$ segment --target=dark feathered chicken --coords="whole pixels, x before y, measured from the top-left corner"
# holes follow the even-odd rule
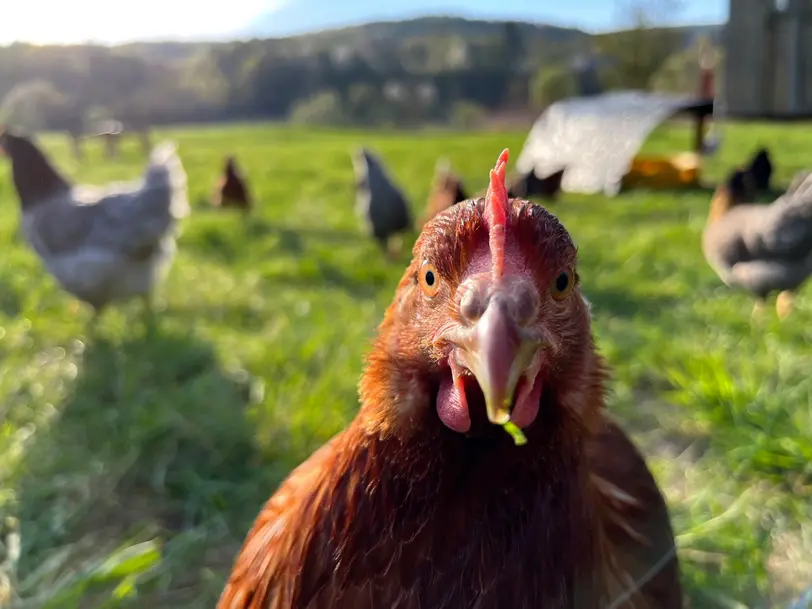
[[[521,198],[526,199],[534,197],[540,197],[549,200],[554,200],[557,196],[561,189],[561,185],[565,169],[562,169],[542,179],[538,178],[534,171],[518,176],[509,187],[508,192],[510,197]]]
[[[356,211],[362,221],[366,223],[371,234],[390,257],[395,254],[398,248],[390,245],[391,237],[412,229],[412,218],[408,202],[401,189],[396,186],[385,170],[380,159],[366,148],[361,148],[352,156],[356,180]]]
[[[729,202],[731,206],[744,203],[752,200],[758,194],[758,188],[755,180],[748,168],[743,169],[739,168],[731,172],[724,184],[717,191],[717,195],[723,193],[730,196]]]
[[[745,203],[753,193],[754,187],[750,172],[736,171],[714,194],[702,241],[703,251],[708,262],[726,285],[741,287],[756,297],[754,313],[759,313],[770,293],[779,292],[776,306],[779,317],[784,318],[792,311],[793,294],[812,272],[812,176],[808,171],[796,176],[789,190],[770,205]]]
[[[452,206],[426,225],[380,328],[360,383],[361,409],[351,424],[294,471],[263,508],[243,546],[218,605],[219,609],[441,609],[682,608],[674,541],[665,504],[641,456],[618,426],[607,416],[604,405],[605,366],[593,343],[588,306],[579,287],[575,246],[563,225],[543,208],[522,200],[508,200],[504,185],[506,150],[492,174],[488,197]],[[528,443],[519,447],[501,427],[508,420],[523,430]]]
[[[216,207],[228,208],[232,207],[240,209],[244,212],[250,211],[251,205],[251,198],[244,177],[237,167],[234,155],[227,157],[224,172],[217,185],[212,197],[212,205]]]
[[[756,153],[746,169],[751,175],[754,181],[755,188],[759,191],[766,192],[770,190],[770,185],[773,168],[770,158],[769,151],[765,148],[760,148]]]

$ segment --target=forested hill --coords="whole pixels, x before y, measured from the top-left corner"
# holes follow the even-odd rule
[[[691,84],[691,55],[698,34],[718,43],[720,27],[644,29],[594,36],[580,30],[528,23],[429,17],[403,21],[374,23],[283,38],[261,38],[225,43],[138,43],[113,47],[87,46],[58,47],[17,44],[0,48],[0,117],[31,128],[61,127],[111,115],[123,120],[154,123],[263,118],[335,123],[402,124],[476,117],[504,108],[536,108],[572,91],[568,68],[575,57],[593,56],[605,87],[663,87],[681,89]]]

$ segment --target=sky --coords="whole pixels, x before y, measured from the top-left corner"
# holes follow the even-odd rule
[[[578,27],[591,31],[609,30],[620,26],[623,0],[577,0],[559,3],[554,0],[499,0],[306,0],[231,0],[207,3],[200,0],[138,0],[134,2],[107,0],[22,0],[6,13],[0,23],[0,45],[17,40],[41,44],[86,42],[115,43],[149,39],[176,40],[233,38],[248,32],[255,32],[258,26],[265,35],[288,35],[310,30],[368,21],[418,16],[424,14],[445,14],[485,18],[509,18]],[[720,23],[727,19],[727,0],[680,0],[682,5],[674,20],[684,24]]]

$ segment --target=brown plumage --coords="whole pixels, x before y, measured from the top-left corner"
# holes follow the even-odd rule
[[[212,205],[216,207],[228,208],[232,207],[240,209],[245,212],[250,211],[252,203],[244,178],[237,167],[234,155],[227,157],[224,172],[218,182],[212,197]]]
[[[295,470],[262,509],[241,550],[217,608],[222,609],[438,609],[681,608],[682,600],[673,537],[664,501],[641,456],[618,426],[608,418],[604,405],[605,366],[593,343],[588,305],[579,290],[575,247],[563,225],[544,208],[522,200],[508,200],[504,185],[506,150],[492,175],[488,197],[451,206],[428,223],[414,247],[414,255],[381,324],[360,383],[361,408],[352,423]],[[519,447],[498,424],[508,419],[523,430],[528,442]]]
[[[712,222],[722,217],[734,206],[745,203],[755,197],[758,189],[751,173],[745,168],[739,168],[732,171],[726,180],[717,187],[712,197],[708,221]]]
[[[420,226],[424,225],[432,218],[449,207],[466,200],[469,196],[463,186],[460,178],[451,170],[450,165],[445,159],[441,159],[437,165],[431,191],[424,215],[422,216]],[[564,169],[542,179],[537,178],[534,173],[516,176],[508,189],[508,193],[511,198],[518,198],[527,199],[533,197],[539,197],[551,201],[556,199],[560,191]],[[477,198],[485,195],[484,191],[477,193]]]
[[[420,221],[421,227],[439,213],[452,206],[468,199],[468,195],[459,177],[451,170],[450,163],[445,159],[440,159],[436,165],[434,178],[426,209]]]

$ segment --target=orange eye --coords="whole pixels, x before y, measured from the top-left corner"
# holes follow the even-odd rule
[[[419,283],[423,293],[430,297],[434,296],[438,293],[441,284],[440,277],[435,267],[429,261],[424,261],[420,269],[418,276]]]
[[[560,274],[552,281],[550,288],[550,292],[553,299],[557,301],[563,301],[570,295],[575,285],[575,279],[574,274],[571,270],[560,272]]]

